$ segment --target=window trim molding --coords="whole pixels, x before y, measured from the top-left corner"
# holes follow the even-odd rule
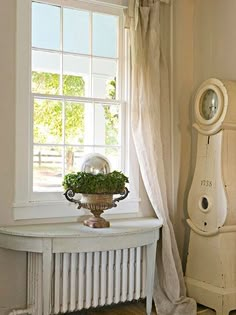
[[[70,217],[79,217],[90,213],[86,210],[77,211],[76,206],[68,204],[64,199],[61,193],[50,193],[62,196],[58,200],[31,201],[31,189],[30,184],[32,180],[30,180],[32,165],[31,153],[32,149],[31,138],[32,131],[31,88],[31,67],[24,66],[31,63],[31,10],[32,0],[25,0],[21,2],[17,1],[17,19],[16,23],[17,27],[16,44],[16,133],[15,137],[16,141],[15,146],[15,196],[13,206],[12,205],[14,220],[25,220]],[[122,122],[122,128],[124,127],[128,136],[124,140],[125,152],[122,160],[129,161],[124,169],[126,173],[128,172],[130,181],[132,184],[132,190],[127,199],[118,204],[116,208],[107,211],[105,215],[122,215],[123,217],[130,214],[137,215],[139,210],[139,168],[134,146],[131,135],[130,118],[130,107],[127,105],[126,114],[126,120]],[[52,0],[48,1],[44,0],[38,0],[41,2],[66,4],[67,7],[71,3],[79,2],[75,0]],[[126,83],[128,88],[130,87],[130,76],[127,66],[126,73],[128,78]],[[126,98],[129,103],[130,99],[128,91],[122,91],[122,94],[127,93]],[[89,0],[82,1],[88,8]],[[111,0],[103,1],[98,0],[99,2],[107,4]],[[129,53],[128,47],[124,50]],[[132,163],[130,157],[132,155]]]
[[[30,30],[31,20],[31,0],[27,0],[22,2],[17,1],[17,17],[16,52],[16,156],[15,169],[16,173],[15,194],[15,202],[17,203],[25,200],[29,200],[29,187],[28,176],[30,169],[29,161],[30,151],[29,142],[30,144],[30,136],[31,128],[29,128],[31,119],[30,115],[24,115],[32,111],[30,110],[31,100],[31,83],[30,68],[22,66],[31,63],[31,34]],[[22,147],[28,150],[21,150]],[[22,126],[27,126],[27,128],[22,128]]]
[[[95,7],[98,6],[102,7],[102,11],[99,7],[96,8],[96,12],[100,12],[104,13],[106,12],[106,8],[108,9],[110,14],[114,14],[117,15],[117,9],[121,9],[129,7],[128,6],[128,0],[77,0],[50,0],[50,5],[51,4],[54,5],[58,5],[70,8],[70,7],[85,10],[93,11],[93,7],[91,10],[91,6]],[[35,0],[38,2],[48,4],[49,0]],[[112,11],[112,8],[114,8],[114,11]]]

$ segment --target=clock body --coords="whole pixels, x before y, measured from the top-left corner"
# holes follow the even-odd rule
[[[232,310],[236,310],[236,185],[236,81],[227,81],[215,79],[209,79],[202,84],[197,91],[194,104],[195,120],[194,127],[197,132],[197,142],[194,173],[187,204],[189,217],[187,221],[190,227],[190,234],[185,279],[188,295],[193,298],[199,303],[215,310],[217,315],[228,315]]]
[[[195,169],[192,183],[188,197],[188,212],[191,222],[200,230],[206,232],[217,232],[218,229],[226,224],[236,224],[236,82],[230,81],[222,81],[215,79],[209,79],[202,84],[196,93],[194,110],[195,110],[195,122],[194,127],[197,131],[197,144]]]

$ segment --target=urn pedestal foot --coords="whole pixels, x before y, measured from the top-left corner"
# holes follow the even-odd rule
[[[110,222],[105,220],[104,218],[98,217],[90,217],[89,219],[85,220],[84,221],[84,225],[92,228],[105,228],[110,227]]]

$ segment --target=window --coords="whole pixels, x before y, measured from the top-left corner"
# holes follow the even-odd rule
[[[130,140],[128,98],[128,72],[127,35],[124,30],[122,7],[91,2],[69,0],[31,1],[27,0],[17,8],[17,61],[16,158],[16,201],[14,207],[15,218],[20,219],[78,215],[77,211],[67,205],[62,194],[62,180],[66,173],[78,170],[82,159],[88,153],[96,152],[104,155],[110,160],[112,169],[121,170],[129,176],[132,188],[132,192],[129,198],[123,205],[123,212],[137,211],[137,194],[138,190],[137,165],[133,152],[132,144]]]
[[[121,57],[123,48],[122,31],[119,32],[120,22],[120,16],[91,11],[33,2],[32,7],[32,77],[33,131],[33,192],[39,192],[62,191],[61,184],[65,173],[78,170],[80,166],[80,161],[86,154],[94,152],[103,154],[111,161],[112,169],[122,170],[121,161],[122,151],[124,147],[122,140],[122,117],[126,114],[121,108],[126,106],[122,92],[121,80],[123,76],[121,64]]]

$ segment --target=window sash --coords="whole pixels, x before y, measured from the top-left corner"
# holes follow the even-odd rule
[[[90,93],[93,94],[93,79],[95,78],[95,74],[93,70],[93,61],[97,58],[105,60],[115,60],[120,66],[121,60],[121,56],[123,48],[123,41],[119,40],[123,33],[124,32],[120,29],[121,23],[121,17],[116,14],[118,18],[117,31],[117,58],[97,56],[93,54],[93,49],[92,45],[93,39],[92,14],[98,11],[94,8],[92,12],[91,8],[87,11],[89,15],[90,43],[90,54],[72,53],[65,51],[62,45],[64,36],[63,31],[63,13],[64,7],[59,3],[62,1],[58,1],[60,12],[60,43],[61,41],[60,49],[48,49],[37,47],[37,49],[34,47],[31,48],[33,53],[34,51],[43,52],[57,53],[60,60],[59,74],[59,89],[60,93],[59,95],[49,94],[44,94],[42,98],[40,93],[32,93],[32,110],[34,107],[34,99],[56,100],[61,101],[62,109],[62,119],[63,133],[61,143],[50,143],[49,146],[56,148],[62,147],[61,157],[61,161],[58,166],[62,171],[62,181],[65,174],[65,155],[66,147],[68,147],[65,142],[65,134],[66,130],[65,123],[65,102],[69,101],[73,101],[92,104],[93,113],[93,117],[95,117],[95,107],[99,99],[99,104],[104,105],[106,104],[111,105],[120,105],[120,102],[113,100],[106,102],[106,98],[97,99],[93,97],[74,97],[63,94],[63,75],[67,73],[64,70],[64,55],[83,56],[89,57],[90,69],[89,71]],[[31,195],[32,199],[41,197],[39,199],[49,198],[48,194],[52,193],[43,190],[39,193],[35,191],[36,187],[33,178],[35,173],[34,162],[34,149],[37,145],[42,147],[40,143],[36,143],[32,137],[32,148],[31,152],[32,170],[32,175],[29,182],[31,189]],[[115,147],[120,148],[119,159],[122,160],[124,148],[123,142],[125,130],[122,118],[125,116],[124,110],[124,106],[121,106],[120,114],[119,133],[122,133],[121,138],[120,145]],[[118,67],[116,75],[118,88],[116,92],[121,100],[123,96],[120,92],[122,85],[121,80],[124,74],[123,67]],[[92,148],[93,151],[100,147],[106,148],[107,147],[113,147],[106,145],[98,146],[95,142],[95,135],[93,135],[93,142],[89,145],[84,144],[83,148]],[[93,119],[93,130],[95,130],[96,120]],[[34,0],[34,3],[40,3],[36,0]],[[32,121],[32,125],[34,126],[34,121]],[[55,189],[56,191],[60,191],[60,189]],[[49,0],[47,4],[51,4]],[[120,170],[124,171],[120,166]],[[120,70],[123,73],[119,73]],[[56,167],[55,163],[53,167]]]

